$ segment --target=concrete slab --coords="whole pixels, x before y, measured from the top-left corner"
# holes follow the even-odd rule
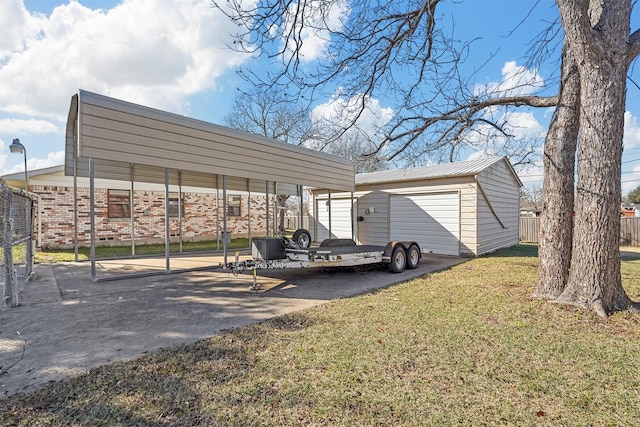
[[[251,292],[252,275],[244,274],[235,277],[229,272],[209,272],[203,271],[94,283],[90,280],[90,263],[39,264],[35,266],[36,279],[26,284],[21,297],[21,306],[0,312],[0,398],[23,392],[33,391],[51,382],[77,375],[97,366],[120,360],[129,360],[159,349],[211,337],[223,330],[238,327],[333,300],[362,293],[450,267],[464,261],[460,258],[425,255],[418,269],[393,274],[381,269],[348,271],[311,269],[261,271],[258,280],[263,289],[259,292]],[[138,271],[145,268],[163,260],[111,261],[101,263],[102,271]],[[216,266],[218,260],[189,257],[172,263],[174,269],[206,262]]]

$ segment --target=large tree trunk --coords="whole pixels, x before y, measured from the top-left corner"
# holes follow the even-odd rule
[[[634,308],[621,285],[619,244],[621,187],[621,160],[626,92],[626,75],[628,67],[628,44],[630,29],[631,2],[627,0],[611,0],[605,3],[583,0],[557,0],[563,22],[566,40],[577,63],[580,75],[581,93],[580,134],[578,144],[578,181],[576,191],[573,249],[568,283],[556,301],[590,308],[603,317],[615,311]]]
[[[575,207],[576,213],[572,259],[568,284],[557,300],[593,309],[603,317],[614,311],[628,309],[631,303],[621,285],[619,242],[620,231],[621,173],[621,160],[625,91],[626,68],[604,63],[597,66],[583,66],[581,70],[582,92],[587,96],[582,96],[582,106],[578,155],[578,181]]]
[[[602,67],[582,67],[583,92],[590,95],[582,98],[582,114],[578,155],[578,180],[576,200],[576,213],[573,254],[568,284],[557,301],[593,308],[602,317],[614,311],[629,308],[630,302],[621,285],[619,247],[620,225],[620,203],[621,199],[620,182],[621,160],[626,70]]]
[[[580,96],[580,80],[576,64],[566,46],[563,50],[561,79],[558,104],[552,118],[544,146],[544,158],[543,204],[539,242],[539,254],[538,283],[533,297],[555,299],[561,294],[568,280],[571,259],[573,222],[575,157],[579,126]]]

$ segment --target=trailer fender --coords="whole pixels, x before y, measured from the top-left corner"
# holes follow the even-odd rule
[[[411,250],[409,249],[417,248],[418,258],[418,262],[421,257],[421,251],[419,245],[414,241],[400,242],[402,241],[393,241],[388,243],[385,247],[383,254],[383,262],[390,263],[393,252],[396,247],[400,247],[405,250],[409,259]],[[415,268],[418,266],[409,266],[408,264],[408,268]],[[412,262],[408,259],[409,263]]]

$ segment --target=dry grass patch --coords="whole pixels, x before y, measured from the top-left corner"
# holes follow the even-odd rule
[[[486,257],[472,260],[451,269],[377,291],[224,333],[209,340],[153,354],[135,361],[106,366],[32,394],[0,400],[0,425],[184,425],[449,425],[453,424],[572,425],[633,425],[640,416],[640,347],[638,318],[622,312],[604,321],[585,311],[530,299],[536,279],[536,246],[524,245]],[[629,294],[640,300],[640,257],[631,257],[623,262],[623,282]]]

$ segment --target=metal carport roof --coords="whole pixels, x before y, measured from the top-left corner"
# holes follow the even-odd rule
[[[78,94],[73,96],[67,122],[65,152],[65,174],[89,177],[89,158],[94,159],[94,178],[115,179],[128,179],[133,164],[136,181],[158,183],[164,183],[164,168],[181,171],[182,185],[215,188],[223,176],[227,176],[229,189],[246,191],[252,187],[264,190],[264,182],[318,187],[338,191],[355,191],[355,175],[353,163],[345,159],[267,138],[167,112],[80,90]],[[169,179],[177,184],[177,173]],[[278,190],[288,187],[282,184]]]
[[[232,190],[296,195],[303,185],[322,188],[332,191],[354,192],[355,188],[355,170],[352,162],[345,159],[248,133],[86,91],[81,90],[72,97],[66,128],[65,157],[65,175],[90,178],[91,190],[92,278],[97,281],[95,270],[95,221],[93,183],[95,178],[129,181],[133,182],[164,183],[168,199],[169,185],[173,185]],[[167,224],[165,244],[166,250],[166,269],[169,273],[169,233]],[[74,195],[76,214],[77,218],[77,195]],[[226,232],[226,211],[224,228]]]

